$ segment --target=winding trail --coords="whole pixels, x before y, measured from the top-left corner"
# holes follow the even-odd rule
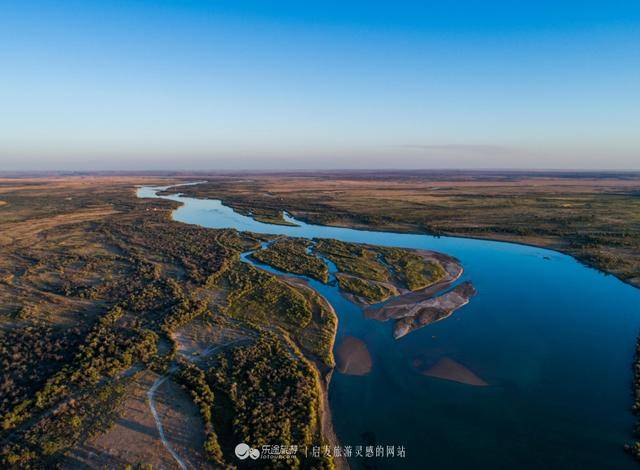
[[[155,405],[154,396],[157,390],[169,377],[169,375],[163,375],[156,380],[150,388],[147,393],[150,408],[161,440],[163,445],[170,453],[182,470],[187,470],[187,466],[185,463],[175,451],[166,439],[163,426]]]
[[[188,466],[176,452],[166,438],[162,422],[155,405],[154,397],[157,390],[166,380],[170,378],[171,374],[177,370],[177,366],[173,365],[167,374],[159,377],[152,385],[147,392],[147,396],[151,412],[155,422],[162,443],[182,470],[187,470]],[[207,356],[222,348],[226,347],[244,340],[246,338],[242,338],[217,346],[206,349],[206,356]]]

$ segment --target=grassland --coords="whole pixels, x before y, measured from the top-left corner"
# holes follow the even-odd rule
[[[166,184],[166,180],[145,178],[69,178],[0,180],[0,193],[5,204],[0,207],[0,466],[7,468],[47,468],[82,465],[84,461],[139,465],[147,458],[161,465],[175,465],[168,451],[159,456],[154,450],[164,449],[156,430],[144,431],[151,415],[147,405],[139,405],[140,388],[150,374],[167,377],[163,415],[171,420],[165,429],[172,441],[171,430],[189,429],[201,433],[202,450],[192,453],[197,468],[222,467],[236,460],[230,443],[238,440],[242,426],[227,427],[224,423],[244,423],[252,428],[253,446],[261,446],[265,436],[293,439],[309,435],[318,446],[323,440],[321,379],[333,366],[332,348],[336,325],[335,313],[313,292],[252,268],[239,261],[240,252],[258,248],[265,238],[228,230],[210,230],[170,221],[169,215],[175,204],[165,201],[136,199],[135,184]],[[222,330],[230,325],[244,337],[243,347],[252,358],[242,370],[247,371],[268,351],[290,371],[303,371],[282,376],[282,384],[298,391],[285,400],[272,402],[268,411],[262,410],[247,418],[239,406],[226,408],[238,395],[212,375],[227,353],[226,346],[196,365],[177,353],[176,334],[195,320],[211,321]],[[124,422],[124,413],[134,408],[140,421],[128,430],[128,440],[113,450],[114,436],[108,430]],[[176,408],[183,399],[176,394],[177,383],[182,386],[200,414],[200,424]],[[252,373],[253,379],[269,385],[268,377],[283,373],[268,361]],[[242,399],[258,404],[266,398],[249,386],[240,389]],[[331,468],[332,461],[300,461],[301,467]],[[269,418],[273,412],[283,420],[277,423]]]
[[[208,183],[192,187],[185,192],[192,196],[218,198],[236,209],[247,212],[258,208],[276,214],[284,210],[299,219],[314,223],[385,230],[462,236],[513,241],[555,249],[570,254],[583,262],[640,287],[640,173],[580,173],[444,172],[354,172],[350,173],[245,175],[241,178],[209,176]]]

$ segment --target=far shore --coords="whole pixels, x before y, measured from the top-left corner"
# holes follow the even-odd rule
[[[586,259],[582,259],[573,255],[567,251],[567,244],[558,238],[552,239],[546,239],[542,237],[519,235],[512,235],[492,232],[483,235],[460,232],[443,231],[439,233],[433,233],[408,225],[400,225],[396,224],[387,226],[373,224],[371,225],[338,220],[323,224],[317,224],[307,216],[298,210],[292,209],[287,212],[297,220],[310,225],[322,225],[341,228],[379,232],[385,232],[399,234],[410,234],[463,239],[468,239],[533,247],[570,257],[587,267],[594,269],[604,274],[614,276],[622,282],[640,289],[640,277],[627,279],[614,272],[602,268]],[[225,204],[223,196],[214,198],[193,194],[188,194],[191,198],[204,200],[209,199],[219,200],[235,211],[233,204]],[[165,191],[169,190],[173,186],[169,186]]]

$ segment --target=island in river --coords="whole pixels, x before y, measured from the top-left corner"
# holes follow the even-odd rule
[[[414,330],[446,318],[465,305],[477,293],[470,280],[448,290],[462,275],[463,268],[459,261],[448,255],[428,250],[414,250],[343,242],[333,239],[313,239],[286,238],[276,240],[261,250],[251,252],[251,258],[285,272],[308,276],[325,283],[330,282],[339,287],[341,292],[354,303],[363,307],[365,315],[380,321],[394,320],[394,338],[398,339]]]

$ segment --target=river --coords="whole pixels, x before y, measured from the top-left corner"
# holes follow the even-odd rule
[[[365,468],[367,462],[377,468],[423,468],[446,469],[490,468],[538,469],[543,468],[621,469],[637,467],[635,463],[621,448],[630,439],[635,417],[630,413],[633,353],[640,328],[640,291],[611,276],[598,272],[561,253],[520,244],[452,237],[372,231],[309,224],[285,216],[297,226],[271,225],[237,213],[217,200],[203,200],[176,195],[157,196],[161,188],[142,187],[138,191],[138,197],[159,197],[183,204],[172,213],[175,221],[211,228],[234,228],[241,231],[309,238],[334,238],[342,241],[440,251],[460,259],[465,270],[460,282],[471,280],[479,292],[470,303],[445,320],[413,332],[397,341],[392,339],[391,324],[368,319],[334,287],[313,280],[310,284],[334,306],[339,318],[337,345],[344,336],[354,336],[364,341],[372,355],[372,372],[362,377],[334,372],[329,393],[336,432],[343,445],[405,446],[407,456],[380,459],[354,458],[349,461],[353,468]],[[444,357],[466,366],[490,385],[477,387],[426,376],[417,372],[415,363],[432,363]]]

